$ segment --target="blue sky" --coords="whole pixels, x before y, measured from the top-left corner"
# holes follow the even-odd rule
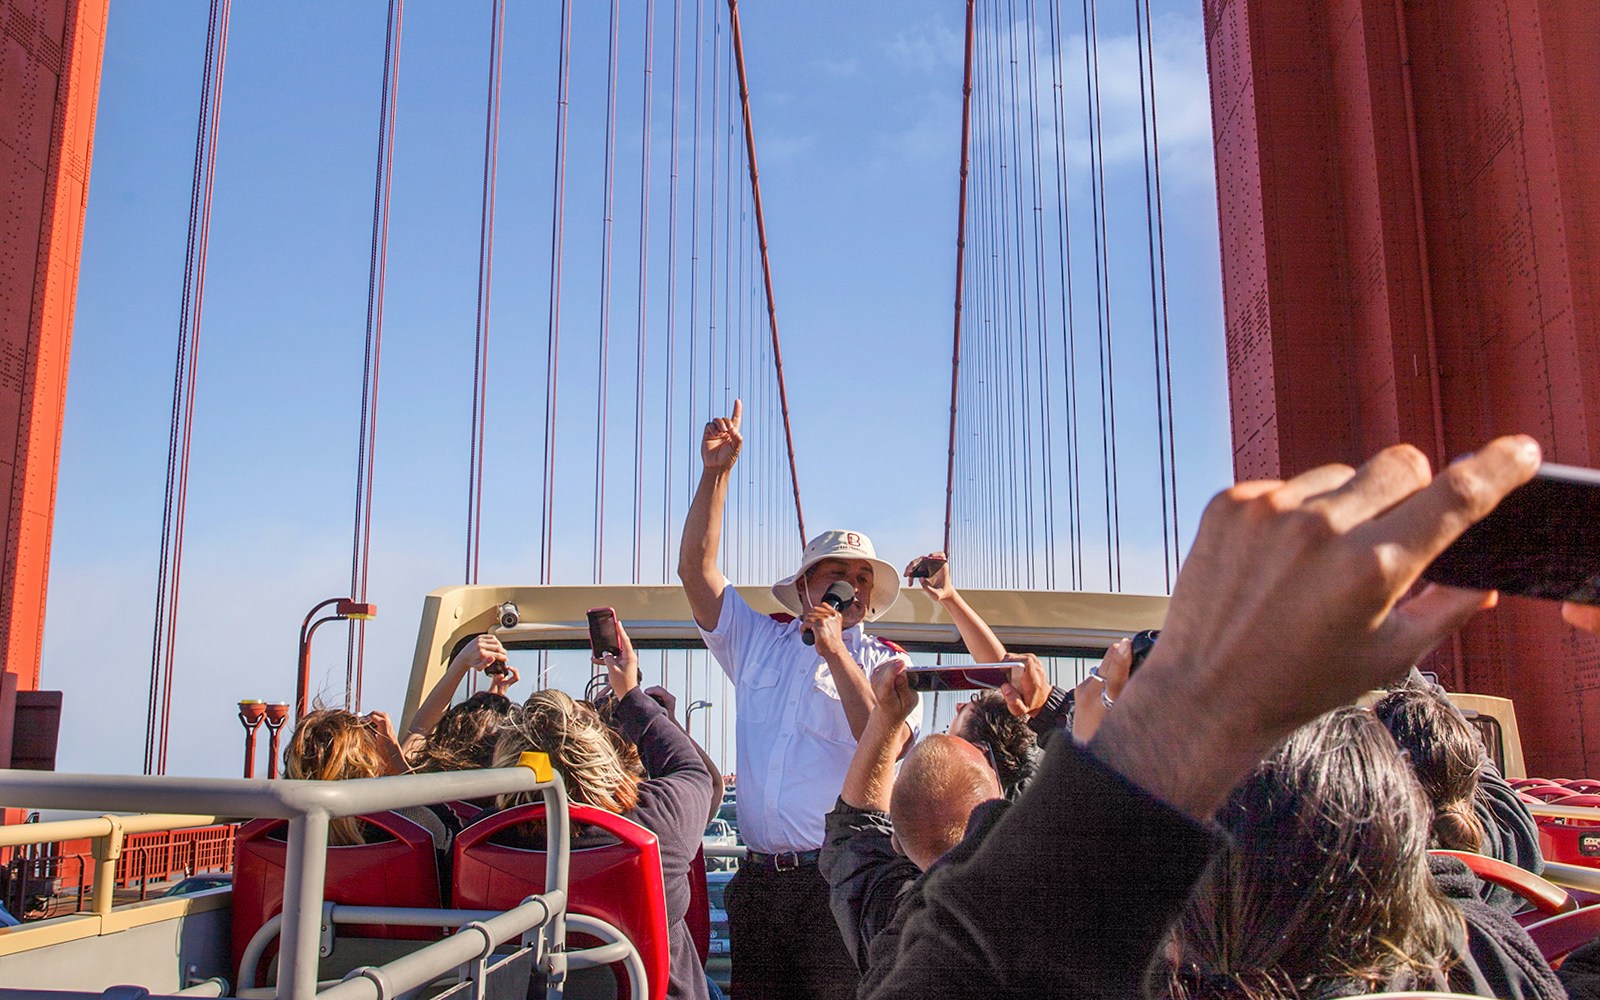
[[[238,759],[238,697],[291,698],[298,622],[314,602],[346,591],[384,6],[362,3],[235,4],[223,105],[179,628],[172,772],[232,774]],[[961,3],[749,3],[741,9],[799,468],[808,525],[860,528],[896,563],[937,546],[942,526],[960,85]],[[113,5],[106,48],[62,452],[44,658],[44,685],[66,691],[61,769],[136,772],[141,760],[168,423],[205,6],[174,2]],[[399,710],[423,595],[462,579],[489,6],[412,1],[406,11],[397,130],[370,595],[382,612],[368,632],[366,707]],[[506,34],[484,517],[483,582],[535,582],[537,570],[557,4],[511,3]],[[1229,445],[1210,129],[1198,3],[1155,4],[1183,543],[1204,500],[1229,480]],[[590,581],[607,7],[579,0],[574,32],[558,491],[556,582]],[[606,580],[625,582],[631,514],[643,6],[624,10],[619,77]],[[1108,186],[1115,199],[1143,199],[1130,8],[1100,13]],[[648,373],[663,369],[671,3],[657,2]],[[680,410],[674,462],[663,462],[660,421],[648,419],[644,580],[658,580],[664,529],[674,538],[682,507],[663,517],[660,468],[671,465],[680,497],[697,417]],[[1160,591],[1159,529],[1149,530],[1153,479],[1125,483],[1126,590]],[[313,685],[342,692],[343,642],[324,628]],[[792,528],[785,528],[738,582],[765,582],[792,555]],[[1133,456],[1152,447],[1147,418],[1130,405],[1125,446]],[[680,146],[680,202],[687,216],[690,148]],[[1086,178],[1087,149],[1074,146],[1067,167]],[[1129,400],[1150,378],[1129,365]],[[679,297],[678,336],[687,337],[687,293]],[[1127,337],[1150,337],[1129,319]]]

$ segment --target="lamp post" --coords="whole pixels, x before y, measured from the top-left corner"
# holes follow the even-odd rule
[[[312,637],[317,627],[329,621],[344,620],[369,620],[375,618],[377,611],[375,604],[355,602],[352,598],[331,598],[320,603],[311,609],[302,625],[299,644],[299,658],[295,712],[296,721],[305,716],[308,706],[308,698],[310,663],[310,648]],[[316,615],[328,606],[335,606],[332,614],[313,621]]]
[[[692,736],[692,715],[694,711],[702,709],[708,709],[713,706],[713,702],[705,700],[695,700],[687,709],[685,715],[685,732]]]
[[[269,731],[269,749],[268,778],[278,778],[280,734],[288,718],[289,704],[280,702],[268,704],[265,708],[265,723]]]
[[[265,702],[255,699],[241,699],[238,704],[238,717],[245,729],[244,763],[242,776],[247,779],[254,777],[257,733],[265,718],[266,712]]]

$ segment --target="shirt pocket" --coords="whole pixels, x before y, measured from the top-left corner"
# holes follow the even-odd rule
[[[807,732],[828,743],[853,747],[856,742],[827,666],[822,664],[812,682],[804,692],[805,703],[800,714],[801,724]]]
[[[763,657],[745,667],[737,693],[737,713],[752,723],[766,723],[776,715],[780,698],[779,683],[782,674],[779,666],[771,657]]]

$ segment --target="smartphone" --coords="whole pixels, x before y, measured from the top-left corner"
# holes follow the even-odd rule
[[[930,577],[943,568],[947,560],[939,557],[926,556],[918,559],[907,574],[907,580]]]
[[[1600,471],[1546,463],[1534,478],[1511,493],[1486,517],[1470,527],[1425,570],[1422,577],[1433,582],[1470,589],[1497,590],[1506,594],[1600,605]]]
[[[592,654],[597,657],[605,654],[620,655],[621,651],[615,612],[610,606],[588,610],[587,614]]]
[[[932,691],[996,689],[1010,680],[1012,670],[1017,664],[1001,663],[943,667],[912,667],[905,670],[910,688],[917,691]]]
[[[1142,664],[1152,650],[1160,634],[1160,629],[1147,629],[1136,633],[1130,638],[1131,658],[1128,673],[1130,677]]]

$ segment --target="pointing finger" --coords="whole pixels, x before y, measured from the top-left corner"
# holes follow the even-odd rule
[[[740,424],[742,413],[742,400],[735,398],[732,414],[729,422],[732,429],[737,430]]]

